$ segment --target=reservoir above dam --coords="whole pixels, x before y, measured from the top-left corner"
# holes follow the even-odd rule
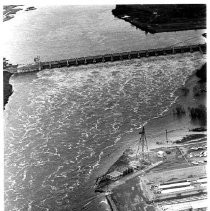
[[[13,19],[5,22],[2,27],[4,31],[3,48],[3,55],[13,64],[27,64],[33,62],[34,57],[40,56],[42,62],[60,60],[71,58],[76,58],[88,56],[92,56],[134,51],[162,48],[184,45],[185,46],[201,43],[205,43],[205,38],[201,36],[204,30],[194,30],[155,34],[147,34],[121,19],[116,18],[111,14],[116,5],[96,6],[74,6],[70,5],[62,6],[38,6],[34,5],[38,9],[28,12],[23,10],[18,12]]]

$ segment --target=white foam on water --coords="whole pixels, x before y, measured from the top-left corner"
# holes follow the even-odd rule
[[[64,204],[66,197],[66,192],[77,195],[79,191],[85,195],[84,187],[92,184],[90,180],[103,160],[104,156],[116,150],[123,142],[121,138],[126,134],[131,134],[134,130],[138,129],[150,119],[164,114],[172,103],[176,100],[176,96],[172,93],[184,83],[186,79],[193,71],[204,63],[205,59],[198,53],[180,55],[119,62],[106,64],[93,65],[74,68],[65,68],[50,70],[45,70],[38,73],[36,78],[25,83],[18,83],[19,77],[13,79],[16,89],[10,101],[10,119],[6,134],[6,150],[5,157],[7,172],[6,182],[8,185],[6,189],[14,188],[19,195],[23,195],[28,185],[35,194],[26,196],[25,203],[36,198],[38,207],[43,200],[37,190],[44,191],[54,200],[56,196],[55,191],[62,190],[59,203]],[[26,90],[29,86],[28,95],[21,95],[21,90]],[[44,204],[47,207],[54,206],[47,199]],[[45,190],[48,186],[51,191]],[[70,203],[75,203],[70,198]],[[65,186],[66,182],[70,186]],[[16,103],[19,98],[19,104]]]

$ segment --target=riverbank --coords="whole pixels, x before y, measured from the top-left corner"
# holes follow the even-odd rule
[[[138,58],[140,59],[146,57],[151,57],[165,55],[184,53],[189,52],[193,53],[194,52],[199,51],[203,53],[206,53],[206,44],[199,44],[201,45],[180,46],[172,48],[150,49],[142,51],[135,51],[110,54],[95,56],[91,56],[80,58],[70,59],[57,61],[45,62],[40,62],[40,64],[34,64],[24,65],[20,67],[16,68],[13,68],[14,65],[11,65],[8,67],[10,72],[15,73],[22,74],[26,74],[30,72],[37,72],[42,70],[45,69],[60,68],[65,67],[76,66],[92,64],[110,62],[129,60]],[[8,99],[12,92],[6,88],[5,89],[5,96],[7,96],[7,98],[5,102],[7,103]],[[7,92],[10,93],[10,94],[7,94]]]
[[[19,11],[24,10],[21,8],[17,8],[24,5],[6,5],[4,6],[3,7],[3,21],[7,21],[15,17],[13,16]]]
[[[193,133],[190,129],[202,127],[206,128],[206,63],[201,68],[197,70],[189,77],[184,86],[180,87],[175,93],[178,97],[176,101],[170,108],[163,116],[153,120],[148,123],[145,127],[147,134],[147,138],[149,143],[151,143],[151,147],[158,147],[155,145],[161,145],[167,144],[167,141],[173,143],[175,141],[180,140],[185,136],[187,136]],[[199,115],[194,115],[193,110],[198,110]],[[167,131],[167,140],[166,139],[166,129]]]
[[[178,31],[198,29],[206,29],[206,8],[205,4],[189,5],[185,5],[173,4],[167,5],[161,4],[163,5],[117,5],[115,9],[111,11],[115,17],[122,19],[130,23],[140,29],[150,33],[170,32],[174,31]]]
[[[202,117],[191,118],[191,111],[196,108],[203,107],[204,109],[204,116],[206,117],[205,109],[206,107],[206,83],[205,79],[206,75],[206,63],[199,69],[195,70],[193,74],[187,79],[185,84],[173,93],[177,96],[176,101],[167,111],[157,118],[152,119],[144,126],[148,144],[149,149],[160,147],[168,144],[173,142],[173,141],[180,140],[185,136],[192,134],[192,129],[202,127],[206,128],[206,119]],[[126,145],[119,149],[116,153],[106,160],[105,160],[103,164],[103,168],[99,169],[98,175],[104,174],[110,167],[114,162],[116,162],[123,153],[130,145],[135,147],[136,141],[138,141],[140,137],[137,130],[134,133],[128,136],[129,140]],[[168,143],[166,141],[166,129],[167,131],[167,135]],[[197,74],[200,76],[198,78]]]
[[[206,141],[206,63],[201,68],[197,70],[189,77],[184,85],[178,89],[175,93],[178,97],[175,103],[170,107],[168,111],[164,113],[161,117],[154,119],[148,122],[145,126],[146,136],[148,144],[149,150],[157,150],[157,148],[162,149],[160,148],[164,147],[168,148],[177,146],[175,144],[194,142],[199,139]],[[122,150],[121,155],[114,157],[112,165],[107,168],[109,174],[110,173],[116,170],[117,171],[124,169],[128,162],[126,155],[130,156],[129,151],[135,152],[137,150],[139,142],[136,141],[139,140],[139,135],[137,134],[131,137],[133,144],[130,145],[129,150]],[[120,185],[115,192],[115,196],[119,193],[124,190],[124,185]],[[109,188],[109,184],[107,187],[102,185],[107,191]],[[195,110],[197,111],[195,116]],[[109,160],[109,166],[111,161]],[[167,137],[166,134],[166,129],[167,131]],[[101,186],[98,190],[100,191]]]
[[[10,96],[11,96],[13,92],[12,85],[9,83],[10,77],[14,74],[7,71],[3,71],[3,81],[4,93],[3,91],[4,95],[4,105],[2,106],[6,107],[5,106],[8,102]]]
[[[15,14],[19,11],[23,10],[28,11],[35,10],[37,9],[33,6],[25,8],[27,9],[21,8],[22,7],[25,5],[4,5],[3,8],[3,22],[7,21],[15,17]]]
[[[9,83],[10,79],[13,74],[17,72],[17,69],[18,65],[14,65],[10,64],[6,58],[3,58],[3,82],[4,92],[3,90],[4,102],[3,106],[5,109],[5,106],[8,102],[10,96],[12,95],[13,91],[12,85]]]

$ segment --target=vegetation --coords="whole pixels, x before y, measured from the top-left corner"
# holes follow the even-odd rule
[[[184,86],[181,88],[181,91],[183,95],[183,96],[187,96],[189,92],[189,89]]]
[[[4,56],[3,61],[3,69],[5,69],[9,67],[9,65],[8,61]]]
[[[200,105],[196,108],[191,107],[193,108],[188,107],[190,108],[188,108],[190,117],[191,117],[191,120],[198,120],[202,122],[202,124],[206,125],[207,117],[207,111],[206,106],[202,105]]]
[[[6,70],[13,73],[17,71],[17,69],[18,65],[12,65],[12,64],[8,62],[8,61],[4,56],[3,61],[3,70]]]
[[[181,116],[186,114],[184,107],[181,105],[177,105],[176,108],[173,109],[173,115]]]
[[[206,78],[207,74],[206,69],[206,62],[198,71],[197,69],[196,75],[199,79],[200,77],[200,82],[206,82]]]
[[[3,94],[4,98],[4,107],[7,103],[9,98],[12,94],[13,92],[12,85],[10,84],[9,83],[10,78],[17,69],[17,65],[14,65],[10,64],[6,58],[3,58],[3,82],[4,90]]]
[[[206,135],[204,134],[191,134],[193,135],[188,135],[183,138],[180,140],[175,141],[175,143],[182,143],[190,141],[197,139],[206,137]]]
[[[5,71],[3,71],[3,76],[4,82],[3,80],[4,90],[4,106],[7,104],[9,97],[12,93],[13,91],[12,86],[13,85],[9,84],[9,80],[12,74],[12,73]]]
[[[207,91],[206,88],[206,83],[200,83],[196,84],[193,88],[193,92],[195,97],[199,97],[200,96]]]
[[[206,88],[206,79],[207,75],[206,68],[206,62],[201,68],[196,71],[196,76],[200,79],[197,84],[193,87],[193,93],[195,97],[201,96],[201,95],[207,91]]]
[[[204,127],[199,127],[197,128],[189,129],[189,131],[196,132],[201,132],[206,131],[208,130]]]

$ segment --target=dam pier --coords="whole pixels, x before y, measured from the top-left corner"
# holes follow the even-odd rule
[[[205,54],[206,52],[206,44],[196,44],[198,45],[193,45],[181,46],[162,48],[143,50],[118,53],[109,54],[101,55],[91,56],[76,58],[66,59],[62,60],[52,61],[38,62],[35,64],[28,65],[17,69],[17,73],[23,73],[27,72],[40,71],[44,69],[48,69],[66,67],[85,65],[92,64],[110,62],[121,61],[125,60],[138,59],[145,57],[152,57],[156,56],[169,55],[183,53],[191,52],[192,53],[198,51]]]

